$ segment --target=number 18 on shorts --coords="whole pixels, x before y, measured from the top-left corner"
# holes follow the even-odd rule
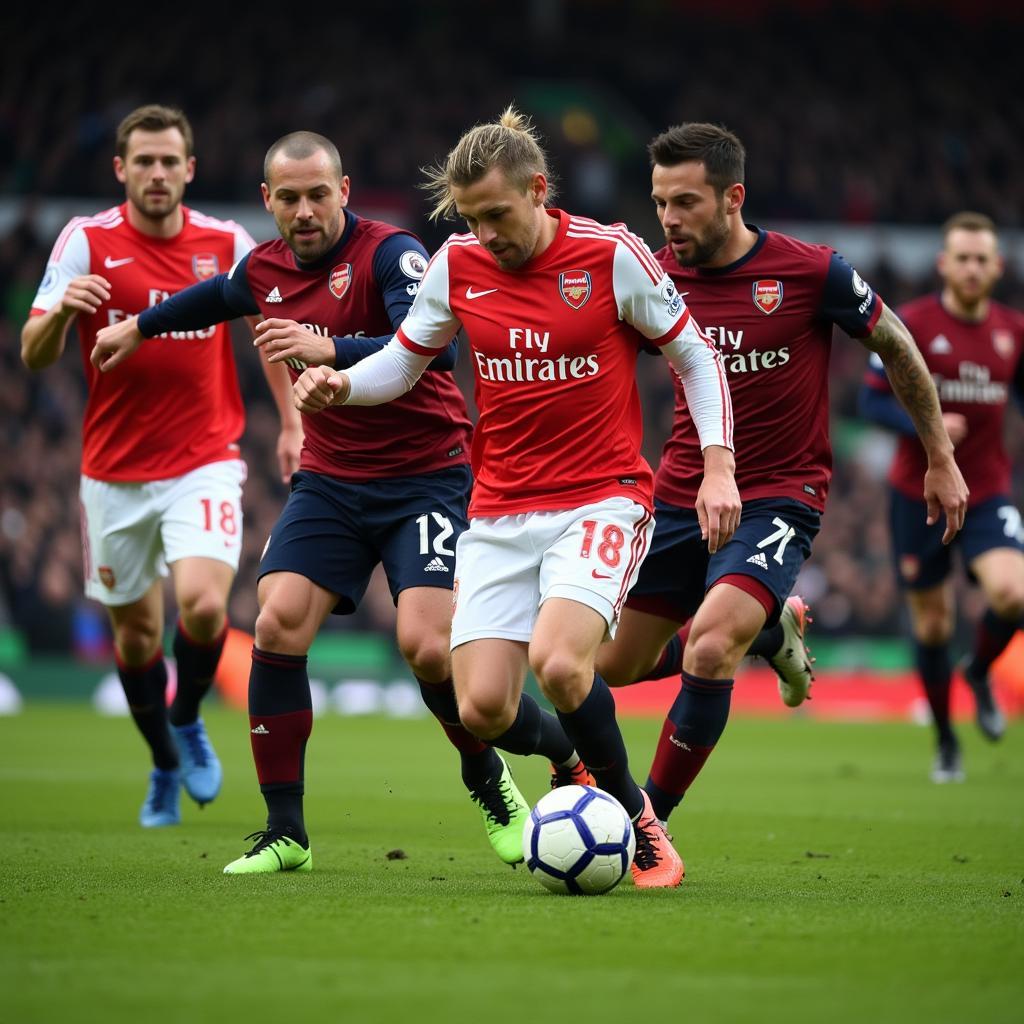
[[[606,622],[609,635],[613,635],[621,608],[647,551],[654,524],[652,513],[627,497],[613,497],[572,510],[535,512],[475,519],[459,539],[456,553],[457,589],[452,631],[452,648],[475,639],[498,638],[529,642],[542,603],[552,597],[574,600],[595,610]]]

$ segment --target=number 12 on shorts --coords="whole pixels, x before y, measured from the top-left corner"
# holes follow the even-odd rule
[[[419,527],[420,547],[420,555],[430,555],[430,540],[429,533],[431,517],[439,529],[433,540],[433,550],[436,555],[454,556],[454,550],[446,546],[445,542],[451,537],[454,531],[449,518],[436,512],[420,515],[415,521]]]

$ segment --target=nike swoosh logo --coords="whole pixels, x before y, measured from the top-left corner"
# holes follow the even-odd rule
[[[104,259],[104,266],[108,269],[112,269],[129,263],[134,262],[134,257],[131,257],[119,259],[111,259],[109,256]]]
[[[592,570],[592,578],[597,579],[608,579],[612,578],[611,574],[604,574],[600,573],[596,570]]]
[[[468,300],[476,299],[498,291],[497,288],[475,292],[471,286],[467,288],[465,295]]]

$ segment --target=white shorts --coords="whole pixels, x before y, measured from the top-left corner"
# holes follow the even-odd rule
[[[613,635],[626,596],[635,582],[654,528],[654,515],[629,498],[615,497],[570,510],[528,513],[473,520],[457,541],[451,649],[475,639],[497,638],[530,642],[541,604],[551,597],[570,599],[591,607],[606,620],[609,638]]]
[[[241,459],[209,463],[179,477],[144,483],[112,483],[81,476],[80,493],[86,595],[108,606],[122,606],[140,599],[158,577],[169,575],[167,565],[185,557],[203,557],[225,562],[237,570],[241,551],[242,510],[241,489],[246,477],[246,465]]]

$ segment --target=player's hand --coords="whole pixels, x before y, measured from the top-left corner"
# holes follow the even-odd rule
[[[284,426],[279,434],[276,452],[282,479],[285,484],[289,483],[292,476],[299,468],[301,452],[304,436],[301,426]]]
[[[319,335],[293,320],[270,318],[256,324],[254,344],[264,352],[269,362],[274,363],[289,360],[298,360],[307,366],[330,365],[335,361],[335,348],[332,338]]]
[[[943,424],[952,443],[955,447],[967,436],[968,430],[968,425],[966,417],[962,414],[953,412],[943,412],[942,415]]]
[[[305,369],[293,385],[293,395],[295,406],[303,413],[314,414],[332,405],[341,404],[350,392],[348,375],[329,366],[322,365]]]
[[[70,281],[60,302],[60,315],[67,320],[79,313],[91,314],[96,312],[104,301],[110,301],[112,285],[100,275],[89,274],[74,278]]]
[[[138,316],[133,317],[101,329],[97,335],[95,344],[90,356],[91,364],[102,372],[108,372],[133,354],[144,340],[137,326]]]
[[[924,479],[924,496],[927,506],[927,524],[932,525],[937,522],[941,512],[945,513],[946,525],[942,540],[943,544],[949,544],[963,525],[969,493],[967,486],[953,457],[950,456],[936,463],[930,463]]]
[[[741,510],[741,499],[734,479],[735,463],[733,454],[729,449],[718,446],[710,446],[704,451],[705,463],[704,476],[697,495],[696,508],[702,539],[707,541],[709,553],[714,554],[731,539],[740,522]]]

